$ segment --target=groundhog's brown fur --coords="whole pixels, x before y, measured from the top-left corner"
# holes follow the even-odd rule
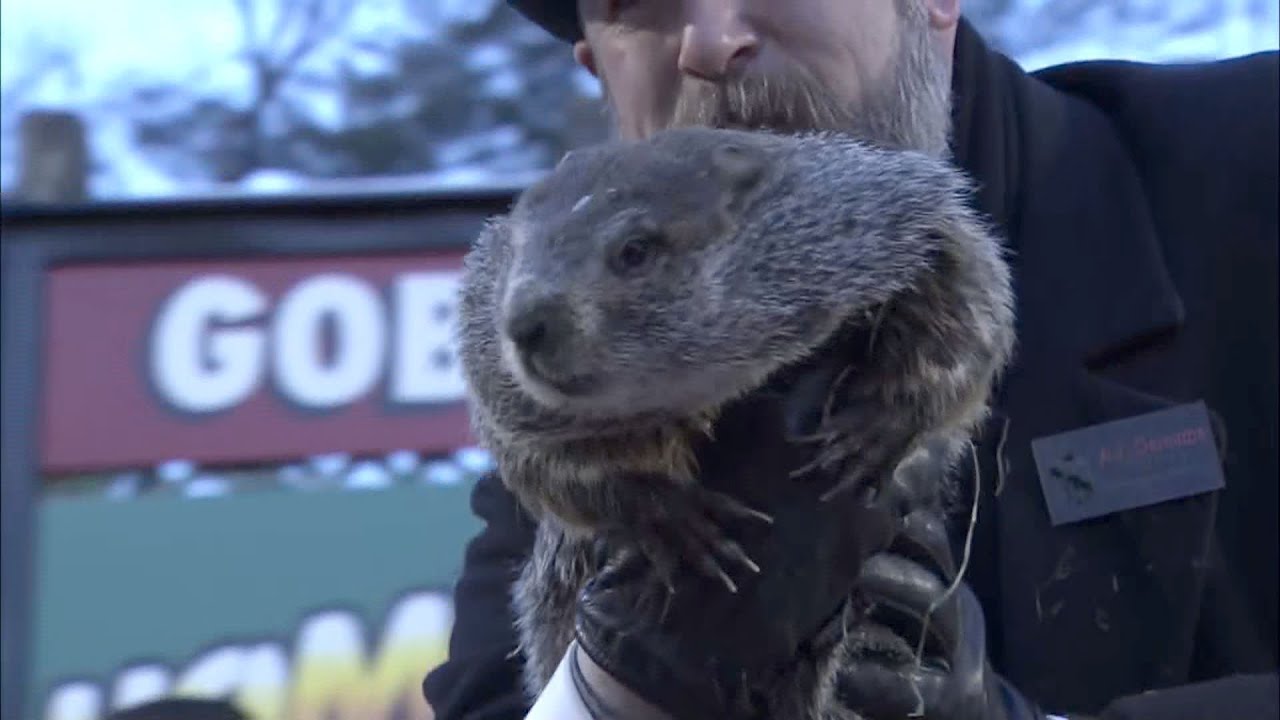
[[[811,440],[820,444],[814,467],[843,478],[842,487],[882,478],[927,438],[941,438],[946,457],[933,459],[950,466],[986,412],[991,387],[1013,349],[1013,316],[1009,274],[997,241],[967,206],[969,186],[959,170],[919,153],[878,150],[837,134],[787,135],[685,127],[638,142],[614,142],[573,153],[521,197],[508,215],[491,221],[466,259],[459,339],[476,430],[497,461],[502,479],[540,524],[533,554],[513,591],[529,692],[535,695],[549,678],[572,637],[573,606],[582,583],[597,569],[591,543],[606,534],[641,543],[659,565],[673,557],[722,558],[749,565],[728,541],[702,541],[687,526],[747,512],[699,486],[692,447],[713,428],[719,409],[843,336],[865,338],[851,354]],[[843,717],[826,690],[811,687],[780,690],[781,695],[804,697],[802,717]],[[733,581],[714,561],[706,567]]]

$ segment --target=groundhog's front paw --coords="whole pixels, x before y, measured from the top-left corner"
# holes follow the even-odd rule
[[[919,422],[907,406],[900,408],[887,408],[883,400],[870,393],[852,393],[852,397],[838,410],[824,417],[813,434],[796,439],[816,446],[814,460],[792,472],[792,477],[801,477],[816,472],[825,478],[838,477],[836,483],[823,494],[822,499],[827,500],[839,493],[856,488],[865,488],[876,494],[890,477],[893,469],[910,450],[915,441]]]
[[[626,525],[614,533],[622,542],[624,556],[640,555],[647,559],[654,572],[669,591],[673,591],[672,578],[680,562],[685,562],[710,578],[720,580],[732,593],[738,590],[722,561],[759,573],[759,568],[737,543],[727,537],[722,523],[744,519],[773,523],[771,516],[750,508],[729,496],[698,485],[678,485],[669,481],[646,477],[633,481],[646,484],[646,492],[629,499]]]

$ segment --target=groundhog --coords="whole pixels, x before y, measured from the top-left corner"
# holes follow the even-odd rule
[[[704,128],[667,129],[643,141],[614,141],[572,152],[552,172],[522,193],[507,215],[490,219],[465,260],[460,306],[459,344],[476,432],[495,457],[502,480],[539,524],[534,550],[512,593],[531,696],[542,690],[572,638],[574,603],[582,584],[600,567],[595,542],[604,537],[641,548],[664,579],[676,562],[689,562],[735,589],[730,571],[756,570],[750,558],[719,529],[729,519],[768,521],[768,516],[699,484],[693,446],[713,431],[719,411],[827,347],[843,352],[840,375],[819,378],[834,389],[810,433],[797,427],[797,442],[816,443],[813,463],[795,469],[793,483],[812,473],[840,478],[832,491],[873,488],[928,439],[948,456],[935,462],[952,463],[986,414],[990,391],[1013,348],[1013,317],[1009,271],[997,238],[967,205],[971,188],[964,175],[942,160],[914,152],[882,150],[836,133],[780,134]]]

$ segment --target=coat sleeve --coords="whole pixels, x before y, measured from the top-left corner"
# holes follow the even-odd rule
[[[423,683],[423,693],[437,720],[520,720],[531,706],[524,696],[521,676],[523,663],[516,653],[517,637],[510,602],[510,588],[533,545],[534,523],[494,473],[479,479],[471,496],[471,509],[485,526],[467,545],[462,571],[454,592],[455,615],[447,660],[428,674]]]
[[[1198,720],[1202,718],[1249,718],[1259,720],[1276,720],[1280,715],[1276,698],[1280,693],[1280,676],[1273,674],[1237,675],[1199,683],[1144,693],[1120,699],[1111,703],[1101,715],[1099,720]]]

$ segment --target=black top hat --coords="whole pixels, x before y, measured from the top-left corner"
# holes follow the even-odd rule
[[[578,17],[576,0],[507,0],[508,4],[520,13],[561,40],[572,43],[582,39],[583,35]]]

